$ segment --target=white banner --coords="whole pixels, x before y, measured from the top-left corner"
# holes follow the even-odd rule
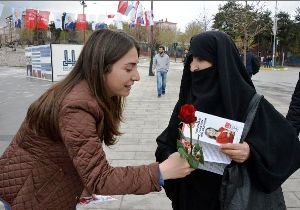
[[[0,4],[0,17],[1,17],[4,6],[3,4]]]
[[[79,45],[61,44],[51,44],[52,52],[52,61],[53,77],[53,81],[58,81],[62,79],[72,70],[75,65],[76,62],[82,49],[83,45]]]

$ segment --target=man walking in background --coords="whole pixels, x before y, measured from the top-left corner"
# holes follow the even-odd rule
[[[169,69],[169,65],[170,61],[169,60],[169,56],[164,52],[165,50],[164,46],[159,46],[158,52],[159,53],[155,55],[153,62],[153,69],[157,70],[156,71],[157,83],[157,91],[158,97],[161,97],[161,95],[164,95],[166,91],[166,83],[167,73]]]
[[[182,59],[183,65],[184,65],[187,59],[187,55],[188,57],[189,50],[186,48],[184,51]]]
[[[255,74],[258,73],[258,72],[260,68],[260,62],[257,57],[255,57],[253,53],[247,50],[246,55],[246,64],[245,66],[248,74],[250,78]],[[242,53],[241,58],[242,62],[244,62],[244,56]]]

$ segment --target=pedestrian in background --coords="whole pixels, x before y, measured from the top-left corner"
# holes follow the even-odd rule
[[[148,165],[121,167],[113,167],[109,165],[103,148],[103,144],[108,146],[116,143],[116,136],[121,135],[119,128],[122,117],[125,97],[129,95],[132,85],[141,78],[137,70],[139,54],[139,47],[136,41],[124,32],[117,32],[104,29],[94,32],[84,46],[74,68],[65,78],[48,89],[43,95],[30,105],[25,119],[11,143],[0,158],[0,199],[11,205],[11,209],[34,210],[51,209],[74,210],[81,194],[85,190],[89,194],[115,195],[128,194],[144,194],[155,191],[160,191],[164,180],[183,177],[189,174],[192,170],[187,162],[177,152],[160,164],[154,163]]]
[[[251,52],[248,50],[247,49],[246,56],[246,68],[248,75],[250,78],[259,71],[260,67],[260,62],[256,56]],[[244,56],[242,53],[241,58],[242,62],[244,62]]]
[[[166,90],[167,73],[168,73],[170,63],[169,56],[165,53],[165,49],[164,46],[159,46],[158,52],[155,56],[153,62],[153,71],[156,70],[157,86],[157,94],[159,98],[160,96],[165,94]]]
[[[291,101],[288,112],[286,118],[293,126],[296,130],[298,136],[299,135],[300,127],[300,71],[299,73],[299,78],[293,93]]]
[[[267,55],[266,60],[267,66],[265,67],[270,68],[272,67],[272,56],[271,55]]]
[[[177,141],[180,137],[178,130],[181,121],[178,117],[182,105],[188,103],[194,105],[196,110],[217,116],[245,123],[249,104],[256,92],[255,88],[242,62],[237,48],[229,36],[219,31],[202,32],[192,38],[190,46],[190,54],[184,67],[178,100],[175,106],[167,128],[157,138],[156,160],[160,162],[166,160],[170,155],[177,151]],[[253,185],[262,192],[269,193],[276,191],[276,200],[266,200],[267,206],[259,203],[251,203],[251,209],[286,209],[282,191],[280,186],[289,176],[300,167],[300,142],[292,127],[287,121],[266,99],[262,98],[260,102],[251,127],[243,143],[229,143],[220,145],[220,151],[229,156],[233,164],[243,165],[249,173]],[[167,180],[164,184],[165,192],[171,201],[174,210],[221,210],[221,204],[219,195],[222,184],[223,175],[200,169],[197,169],[183,179]],[[235,209],[245,210],[239,203],[235,203]],[[238,187],[243,187],[242,183],[238,182]],[[239,195],[244,199],[247,195]]]
[[[182,59],[183,65],[185,64],[189,51],[186,47],[186,49],[184,51]]]

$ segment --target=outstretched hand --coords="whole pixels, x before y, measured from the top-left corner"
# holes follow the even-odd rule
[[[159,168],[161,173],[164,180],[171,179],[181,178],[186,176],[190,174],[194,169],[190,167],[189,163],[184,159],[182,158],[178,152],[174,152],[176,153],[171,154],[165,161],[159,164]]]
[[[220,151],[227,155],[233,160],[236,162],[241,163],[242,163],[248,159],[250,155],[250,148],[248,144],[249,143],[244,142],[242,143],[233,143],[221,144],[220,147]]]

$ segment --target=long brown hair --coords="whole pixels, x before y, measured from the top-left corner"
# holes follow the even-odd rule
[[[140,49],[137,42],[130,36],[123,32],[116,32],[104,29],[94,32],[85,44],[73,69],[63,80],[54,85],[49,89],[38,99],[30,105],[26,117],[30,128],[38,134],[43,133],[54,140],[60,139],[58,116],[61,102],[74,86],[82,80],[86,80],[91,91],[104,112],[104,128],[100,138],[106,145],[110,145],[114,144],[116,140],[115,136],[120,135],[119,129],[119,125],[122,120],[122,116],[124,105],[124,97],[117,96],[109,97],[105,89],[104,79],[104,75],[111,71],[111,66],[126,54],[133,47],[137,49],[139,55]]]

